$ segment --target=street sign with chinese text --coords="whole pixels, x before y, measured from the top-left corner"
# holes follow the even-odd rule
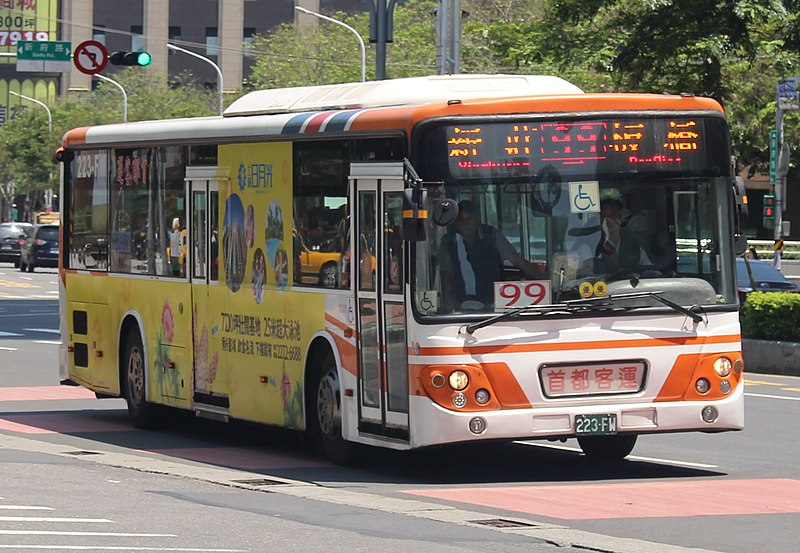
[[[67,72],[71,70],[71,43],[64,41],[19,41],[17,45],[17,71],[54,72]]]

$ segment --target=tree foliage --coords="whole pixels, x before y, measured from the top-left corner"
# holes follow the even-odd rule
[[[0,129],[0,197],[4,205],[1,217],[8,218],[12,194],[25,194],[28,204],[35,204],[45,190],[57,191],[58,167],[53,158],[64,133],[73,128],[100,124],[122,122],[123,98],[121,91],[111,83],[102,82],[94,92],[74,94],[50,107],[52,118],[52,133],[49,129],[45,111],[35,106],[26,110]],[[114,74],[114,79],[125,89],[128,97],[128,121],[209,115],[217,113],[217,93],[192,84],[190,76],[184,75],[170,82],[155,74],[138,68],[127,68]],[[31,214],[26,210],[25,217],[30,218]]]
[[[775,125],[777,80],[800,72],[800,0],[461,0],[466,13],[461,40],[462,72],[556,74],[589,91],[684,92],[715,97],[723,104],[730,120],[735,153],[740,165],[765,173],[769,158],[769,132]],[[47,133],[45,113],[33,107],[0,130],[0,197],[8,198],[12,181],[19,190],[35,191],[54,187],[52,153],[66,130],[74,127],[121,121],[123,97],[116,87],[103,81],[94,92],[74,95],[52,107],[53,133]],[[269,35],[256,37],[247,54],[254,65],[247,88],[269,88],[359,81],[362,65],[358,41],[350,30],[324,20],[315,20],[316,24],[303,30],[292,24],[279,25]],[[141,68],[126,68],[113,76],[128,91],[128,121],[215,114],[217,109],[216,92],[194,85],[189,74],[169,82]],[[394,78],[431,74],[436,71],[435,0],[410,0],[396,5],[393,22],[394,42],[387,44],[387,77]],[[336,12],[328,15],[354,28],[366,42],[366,80],[375,79],[375,46],[369,43],[369,14]],[[800,155],[800,128],[793,114],[788,114],[785,133],[796,160]]]

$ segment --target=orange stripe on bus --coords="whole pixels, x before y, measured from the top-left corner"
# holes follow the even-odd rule
[[[628,348],[638,348],[716,344],[739,343],[740,335],[726,335],[724,336],[691,337],[652,338],[625,340],[614,340],[591,342],[554,342],[539,344],[514,344],[483,346],[433,347],[422,347],[417,355],[425,356],[461,355],[465,354],[476,355],[502,353],[529,353],[555,351]]]
[[[681,111],[704,110],[723,112],[722,106],[713,99],[696,97],[685,97],[670,95],[658,96],[643,94],[598,93],[590,94],[561,95],[491,99],[479,99],[465,100],[453,103],[438,102],[424,105],[369,109],[357,115],[351,124],[350,131],[403,129],[409,131],[420,121],[431,118],[468,115],[499,114],[524,114],[525,117],[534,116],[538,113],[558,113],[586,111],[633,111],[674,110]],[[458,100],[458,94],[454,93],[454,100]]]
[[[335,334],[332,334],[338,350],[343,370],[355,376],[357,375],[357,362],[356,349],[354,345],[344,338]]]

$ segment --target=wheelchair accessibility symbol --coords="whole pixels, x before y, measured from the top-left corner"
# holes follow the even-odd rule
[[[585,213],[600,212],[599,189],[599,181],[581,181],[579,182],[569,182],[570,202],[570,211],[573,213]]]

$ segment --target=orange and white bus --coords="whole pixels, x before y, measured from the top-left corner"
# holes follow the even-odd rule
[[[721,107],[713,100],[689,95],[589,94],[554,76],[454,75],[251,92],[236,100],[222,116],[116,124],[70,130],[62,141],[61,364],[63,380],[93,389],[99,396],[124,397],[135,425],[154,425],[166,405],[219,420],[245,420],[311,432],[333,460],[347,462],[359,444],[405,449],[466,441],[576,438],[588,457],[619,460],[630,453],[639,434],[730,431],[743,428],[743,369],[735,276],[737,205],[727,123]],[[169,257],[177,231],[186,239],[185,256]]]

